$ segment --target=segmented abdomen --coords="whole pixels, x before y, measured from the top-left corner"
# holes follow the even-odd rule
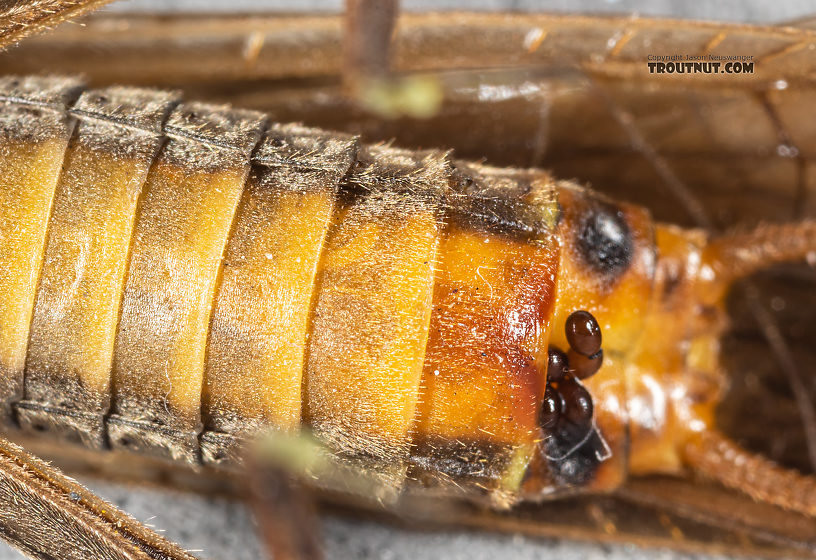
[[[540,439],[536,416],[545,385],[547,346],[554,309],[560,255],[556,224],[560,214],[554,182],[543,172],[495,169],[452,161],[446,153],[402,151],[385,146],[361,146],[354,138],[296,126],[271,125],[258,113],[180,102],[170,93],[119,88],[83,92],[73,80],[41,78],[2,79],[0,210],[0,398],[7,418],[27,430],[54,431],[92,447],[134,448],[190,462],[218,463],[228,460],[236,440],[268,428],[295,432],[304,421],[336,454],[365,465],[396,486],[412,468],[416,477],[458,477],[516,486]]]

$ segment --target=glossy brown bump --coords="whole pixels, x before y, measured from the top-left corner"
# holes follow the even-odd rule
[[[553,387],[548,385],[543,398],[539,418],[539,424],[542,429],[547,430],[554,428],[556,426],[561,415],[562,401],[561,397]]]
[[[550,348],[548,351],[548,355],[547,378],[549,382],[558,382],[564,379],[568,371],[569,367],[568,359],[565,353],[555,348]]]
[[[582,380],[592,376],[599,370],[603,362],[603,349],[591,356],[585,356],[573,350],[568,353],[567,357],[569,364],[569,372],[575,377]]]
[[[592,398],[588,391],[582,386],[576,382],[568,380],[562,383],[559,390],[563,397],[564,401],[564,405],[563,416],[570,422],[577,425],[583,425],[588,424],[592,417],[593,413],[593,403]]]
[[[591,356],[597,353],[601,349],[602,338],[600,326],[594,316],[590,313],[584,310],[580,310],[572,313],[567,319],[565,327],[567,339],[572,349],[585,356]]]

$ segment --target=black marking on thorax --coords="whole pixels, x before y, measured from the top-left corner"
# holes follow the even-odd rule
[[[576,233],[576,244],[579,254],[586,264],[598,273],[608,278],[618,278],[629,268],[632,260],[634,247],[632,234],[622,211],[609,203],[593,201],[580,218]]]

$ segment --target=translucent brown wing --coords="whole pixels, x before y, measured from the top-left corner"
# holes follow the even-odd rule
[[[816,127],[803,114],[813,106],[816,32],[806,29],[694,23],[647,19],[481,13],[473,14],[402,15],[394,43],[394,69],[399,72],[427,74],[438,80],[446,95],[441,109],[433,118],[385,120],[352,106],[340,93],[342,24],[339,17],[206,17],[96,16],[83,27],[65,25],[53,33],[36,37],[0,59],[0,71],[7,73],[49,72],[86,74],[94,85],[126,82],[162,87],[183,87],[190,97],[232,102],[237,105],[269,111],[274,118],[361,132],[369,140],[396,138],[403,146],[454,147],[461,157],[484,158],[495,164],[550,167],[560,176],[583,180],[615,196],[648,205],[660,219],[689,224],[694,221],[669,197],[653,166],[633,145],[629,133],[616,118],[613,108],[628,116],[656,153],[670,160],[672,170],[722,225],[811,215],[815,211],[812,158],[816,152]],[[752,54],[756,66],[753,74],[667,76],[647,73],[647,53]]]
[[[401,73],[419,73],[434,78],[446,97],[432,118],[385,120],[352,104],[340,94],[341,21],[334,17],[93,17],[85,28],[67,27],[33,39],[0,58],[0,71],[7,73],[53,72],[85,74],[94,85],[124,82],[185,89],[189,98],[222,101],[267,111],[275,118],[360,133],[368,140],[394,139],[406,147],[454,147],[460,156],[503,165],[548,167],[564,178],[577,178],[619,198],[647,205],[659,219],[696,226],[693,214],[676,198],[655,164],[655,157],[664,162],[677,180],[721,227],[816,216],[816,126],[813,120],[816,34],[811,30],[634,19],[533,15],[450,14],[404,16],[399,23],[393,68]],[[633,481],[617,496],[579,499],[520,510],[507,516],[460,510],[446,520],[460,524],[543,535],[623,541],[717,552],[816,557],[815,522],[749,500],[729,491],[690,480],[645,479]],[[730,308],[735,329],[723,345],[733,386],[721,408],[721,426],[742,443],[787,465],[809,471],[803,432],[789,387],[737,289]],[[801,371],[813,372],[816,358],[811,342],[816,331],[815,272],[805,266],[780,267],[754,279],[792,347]],[[740,76],[701,75],[669,77],[647,73],[647,53],[754,55],[756,72]],[[807,382],[813,400],[816,386],[812,377]]]

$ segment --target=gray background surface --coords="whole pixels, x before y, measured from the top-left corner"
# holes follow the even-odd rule
[[[553,558],[564,560],[590,559],[669,560],[719,558],[710,556],[691,556],[667,550],[644,550],[631,546],[614,546],[523,538],[518,536],[477,534],[467,531],[452,531],[441,533],[416,533],[373,522],[326,515],[322,521],[328,559],[381,559],[386,560],[419,559],[482,560],[503,558],[519,560]],[[89,480],[84,482],[101,495],[203,558],[246,560],[264,557],[263,549],[256,536],[251,515],[243,504],[221,498],[210,498],[178,492],[132,488]],[[558,0],[537,1],[527,0],[411,0],[403,2],[403,8],[411,10],[457,9],[509,10],[639,14],[643,15],[685,17],[701,19],[772,23],[797,19],[816,13],[816,5],[802,0],[695,2],[676,0],[582,0],[578,1]],[[158,0],[125,0],[105,9],[121,11],[228,11],[307,10],[340,11],[342,0],[309,0],[302,2],[291,0],[177,0],[173,2]],[[0,560],[15,560],[23,556],[0,542]]]
[[[460,9],[481,10],[578,12],[595,13],[616,13],[740,22],[779,22],[793,20],[816,13],[816,3],[805,0],[749,0],[745,1],[731,0],[720,1],[712,0],[699,1],[677,0],[416,0],[401,0],[402,9],[420,11]],[[105,9],[121,11],[192,11],[197,10],[233,12],[238,11],[341,11],[344,0],[177,0],[169,2],[161,0],[122,0]]]
[[[475,533],[470,531],[414,532],[375,522],[324,514],[321,528],[327,560],[548,560],[728,560],[722,556],[688,555],[669,550],[646,550],[630,545],[602,545],[561,540],[544,540],[512,535]],[[131,488],[94,481],[85,481],[91,489],[147,524],[200,558],[227,560],[251,560],[267,558],[255,533],[253,520],[248,510],[243,504],[225,498],[208,498],[188,493]],[[0,554],[1,560],[17,560],[24,557],[3,544]]]

